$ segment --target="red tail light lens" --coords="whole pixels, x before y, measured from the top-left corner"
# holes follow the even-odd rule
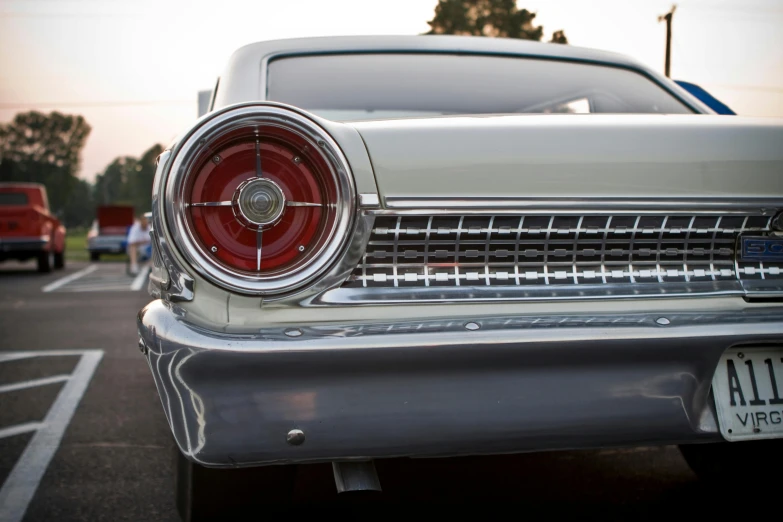
[[[308,143],[303,137],[283,128],[271,126],[244,129],[225,138],[202,157],[190,178],[188,214],[196,237],[204,248],[211,252],[217,260],[230,268],[258,275],[290,270],[320,247],[319,242],[325,239],[336,218],[337,188],[327,163],[317,149],[317,145]],[[222,203],[227,206],[210,206],[209,203]]]
[[[182,228],[181,249],[206,276],[218,284],[249,293],[272,294],[290,291],[312,280],[324,271],[342,249],[352,222],[355,200],[352,178],[338,147],[320,127],[300,114],[276,106],[247,106],[222,113],[207,121],[188,138],[175,156],[167,186],[167,198],[171,193],[173,221]]]

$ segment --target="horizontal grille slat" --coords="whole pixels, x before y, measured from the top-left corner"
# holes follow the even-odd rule
[[[624,215],[610,215],[428,216],[424,215],[378,216],[361,262],[343,285],[349,287],[496,287],[555,287],[586,285],[647,284],[735,281],[750,279],[783,279],[783,263],[746,262],[736,259],[735,251],[739,234],[765,234],[769,233],[772,217],[764,215]]]

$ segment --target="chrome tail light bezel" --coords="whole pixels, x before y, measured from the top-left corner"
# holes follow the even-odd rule
[[[356,219],[356,189],[350,166],[337,143],[314,119],[298,109],[281,104],[259,102],[230,106],[202,118],[194,128],[180,140],[173,151],[164,187],[164,221],[175,246],[184,259],[202,277],[220,287],[240,294],[270,297],[281,297],[295,293],[314,283],[330,269],[345,251]],[[233,269],[215,261],[195,237],[186,214],[188,201],[186,193],[187,181],[199,151],[227,132],[255,124],[280,126],[299,134],[315,145],[331,169],[337,185],[336,218],[327,238],[316,252],[312,253],[307,261],[288,273],[269,275],[253,275]]]

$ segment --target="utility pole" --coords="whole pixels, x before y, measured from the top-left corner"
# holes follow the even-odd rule
[[[667,29],[665,59],[665,75],[670,78],[671,54],[672,21],[672,17],[676,9],[676,4],[671,7],[669,12],[658,17],[658,22],[666,21]]]

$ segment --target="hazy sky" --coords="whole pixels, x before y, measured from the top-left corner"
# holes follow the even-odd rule
[[[198,90],[211,88],[230,54],[239,46],[259,40],[306,36],[398,34],[416,34],[426,31],[438,0],[197,0],[0,0],[0,122],[10,121],[16,112],[33,109],[83,114],[93,129],[83,155],[82,176],[90,180],[120,154],[137,156],[156,142],[168,143],[196,119]],[[672,78],[698,83],[742,115],[783,117],[783,0],[681,0],[674,16]],[[519,0],[517,5],[538,13],[536,22],[543,25],[547,39],[555,29],[564,29],[572,45],[610,50],[627,54],[662,72],[666,26],[656,18],[668,10],[672,2],[657,0]]]

